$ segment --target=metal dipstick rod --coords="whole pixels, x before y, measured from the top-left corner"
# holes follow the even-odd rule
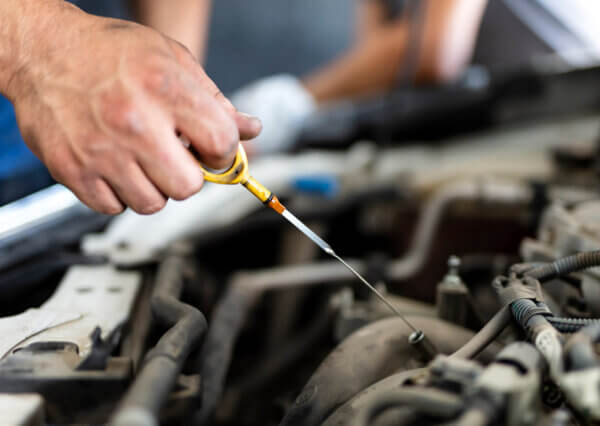
[[[286,209],[280,214],[284,217],[299,230],[316,244],[326,253],[339,261],[349,270],[394,313],[402,319],[413,332],[418,332],[417,328],[411,324],[401,312],[382,294],[359,273],[333,250],[331,246],[308,227],[287,209]]]
[[[374,294],[396,315],[413,331],[407,341],[420,352],[425,362],[432,360],[437,355],[437,351],[434,345],[427,338],[423,331],[415,327],[388,299],[342,258],[334,251],[332,247],[283,206],[275,196],[271,194],[271,198],[270,202],[266,204],[280,214],[285,218],[300,231],[310,239],[326,253],[339,261],[349,270]]]
[[[414,332],[409,337],[409,342],[414,345],[419,345],[423,343],[427,343],[430,347],[434,347],[430,343],[425,341],[426,338],[423,332],[415,327],[389,300],[349,264],[335,252],[331,246],[314,232],[287,209],[273,195],[278,205],[274,210],[278,212],[300,231],[310,239],[326,253],[339,261],[349,270],[374,294],[396,315]],[[267,205],[271,206],[272,201]]]
[[[404,315],[382,294],[351,266],[338,255],[334,251],[331,246],[315,233],[285,207],[272,192],[261,184],[249,174],[247,157],[242,145],[240,144],[234,163],[228,170],[222,173],[214,173],[200,165],[204,173],[205,180],[219,184],[231,185],[240,184],[244,187],[264,204],[282,216],[316,244],[326,253],[339,261],[349,270],[396,315],[413,331],[408,339],[411,345],[424,354],[426,358],[434,358],[436,350],[423,332],[410,323]]]

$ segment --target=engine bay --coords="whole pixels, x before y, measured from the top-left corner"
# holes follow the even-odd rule
[[[409,321],[410,326],[374,297],[340,264],[327,258],[312,242],[238,188],[207,185],[199,195],[185,202],[172,202],[155,216],[140,216],[130,212],[113,219],[87,211],[64,187],[55,186],[0,209],[0,310],[0,416],[3,424],[225,425],[348,425],[367,426],[447,424],[474,425],[580,425],[600,421],[600,359],[596,348],[600,338],[600,247],[599,148],[597,112],[573,108],[574,113],[538,117],[456,133],[455,128],[434,144],[387,144],[358,132],[349,147],[315,146],[315,127],[300,153],[253,160],[253,173],[385,295]],[[422,331],[425,339],[413,339],[411,325]]]

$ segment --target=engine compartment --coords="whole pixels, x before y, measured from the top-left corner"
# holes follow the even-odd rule
[[[199,195],[183,203],[172,202],[156,216],[144,217],[128,212],[113,220],[90,213],[58,186],[0,209],[1,292],[0,345],[0,417],[10,424],[81,424],[318,425],[398,425],[455,424],[471,425],[588,424],[600,420],[600,361],[596,352],[600,331],[600,276],[597,249],[600,244],[597,114],[577,114],[513,124],[444,139],[441,144],[392,146],[359,141],[346,150],[310,150],[255,161],[252,172],[395,304],[427,336],[426,342],[408,342],[412,330],[359,284],[343,266],[324,257],[315,245],[239,189],[208,186]]]

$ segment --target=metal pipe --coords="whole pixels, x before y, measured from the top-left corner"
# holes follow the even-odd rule
[[[471,179],[463,181],[457,181],[444,186],[432,195],[424,207],[414,234],[412,238],[410,249],[405,256],[391,263],[388,273],[393,280],[403,280],[415,275],[425,264],[435,237],[435,233],[447,208],[457,201],[466,200],[464,201],[475,200],[486,203],[499,203],[508,204],[527,203],[533,198],[530,188],[522,183],[502,181],[497,181],[486,179]]]
[[[185,257],[176,251],[170,252],[160,266],[156,281],[156,286],[151,301],[152,311],[156,319],[171,327],[159,340],[155,347],[146,355],[140,371],[111,421],[112,426],[128,426],[132,425],[151,426],[159,426],[158,416],[161,408],[176,383],[177,378],[189,354],[199,342],[207,327],[206,319],[199,310],[178,300],[184,286],[184,272],[188,264]]]
[[[56,251],[57,246],[63,246],[67,244],[77,244],[85,233],[98,229],[109,220],[109,216],[105,216],[94,212],[81,203],[69,190],[61,185],[54,185],[6,205],[0,208],[0,268],[8,267],[45,252]]]
[[[467,343],[451,355],[451,357],[464,358],[470,359],[474,357],[487,347],[491,342],[497,338],[500,334],[510,323],[512,317],[509,307],[505,306],[498,311],[491,320],[488,321],[483,328],[476,333]]]
[[[57,184],[6,205],[0,208],[0,248],[8,244],[13,244],[55,224],[59,220],[71,217],[75,215],[92,212],[78,200],[73,193],[63,186]]]

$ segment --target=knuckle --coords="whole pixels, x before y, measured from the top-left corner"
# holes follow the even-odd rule
[[[155,67],[146,71],[143,80],[144,86],[148,92],[167,100],[174,101],[176,96],[176,89],[177,87],[176,82],[172,73],[164,67]]]
[[[100,98],[99,106],[100,112],[100,117],[103,123],[109,128],[119,133],[130,135],[136,135],[143,134],[145,129],[145,124],[140,110],[131,99],[121,94],[117,95],[106,91]]]
[[[126,144],[119,145],[118,139],[95,137],[90,137],[86,139],[88,142],[79,146],[78,153],[78,160],[84,169],[92,171],[112,170],[119,170],[127,161],[131,155],[126,148]],[[123,142],[129,142],[130,138],[122,138]]]

